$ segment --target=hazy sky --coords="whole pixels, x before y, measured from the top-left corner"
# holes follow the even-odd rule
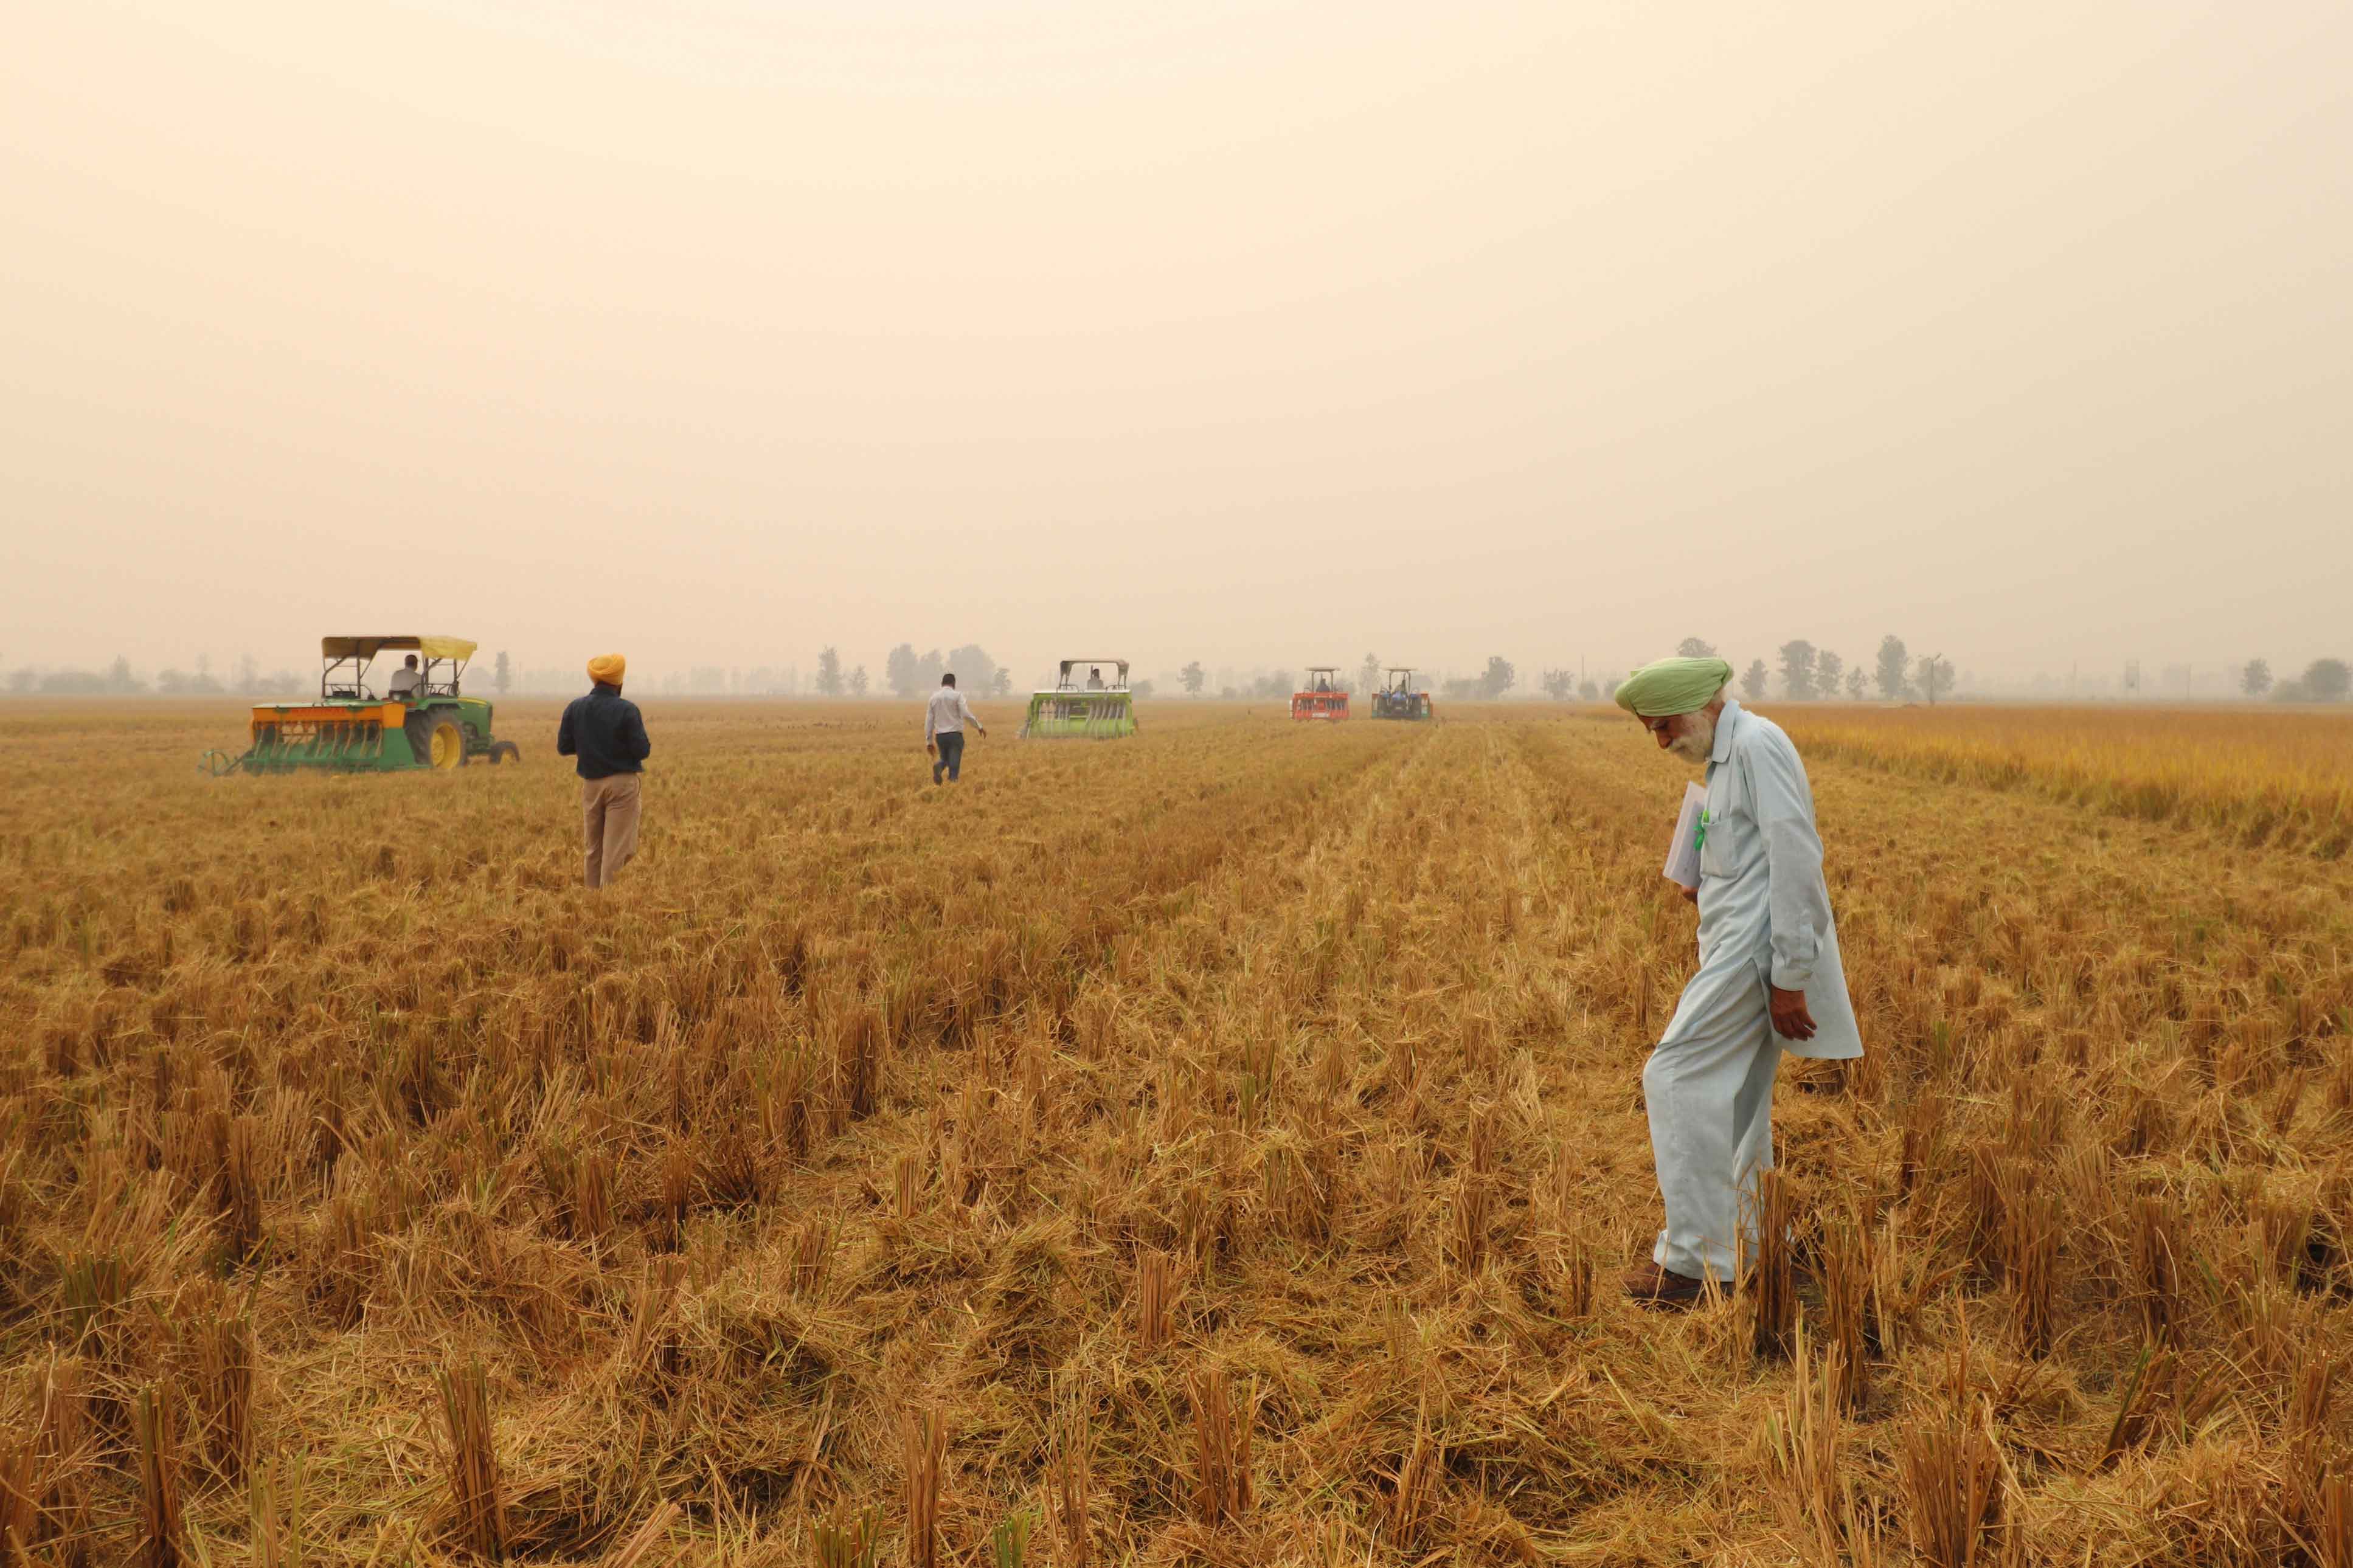
[[[308,663],[322,631],[455,631],[543,667],[619,647],[648,677],[691,663],[809,665],[825,642],[878,668],[888,644],[980,642],[1027,677],[1060,652],[1290,666],[1381,656],[1468,670],[1485,655],[1621,668],[1696,631],[1744,658],[1799,634],[1859,658],[1890,629],[1983,673],[2353,653],[2353,7],[2342,0],[1457,4],[1275,0],[19,0],[0,58],[0,662]]]

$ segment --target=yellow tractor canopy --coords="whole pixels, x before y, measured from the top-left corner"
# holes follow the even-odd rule
[[[466,660],[472,657],[478,645],[471,640],[444,636],[393,635],[361,637],[329,637],[322,638],[322,652],[324,660],[356,658],[364,664],[373,660],[381,650],[422,652],[427,658]]]
[[[471,758],[519,760],[517,746],[491,734],[491,703],[460,694],[463,668],[479,646],[471,640],[447,636],[376,635],[322,637],[322,668],[318,700],[261,702],[251,710],[249,750],[238,756],[208,752],[202,765],[212,774],[283,773],[319,767],[353,773],[460,768]],[[393,690],[381,699],[366,681],[374,660],[386,651],[421,654],[424,667],[405,684],[396,671]]]

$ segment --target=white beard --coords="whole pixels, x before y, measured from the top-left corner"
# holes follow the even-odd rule
[[[1691,764],[1705,764],[1713,752],[1715,731],[1715,720],[1703,709],[1687,716],[1684,729],[1670,743],[1668,749],[1672,754]]]

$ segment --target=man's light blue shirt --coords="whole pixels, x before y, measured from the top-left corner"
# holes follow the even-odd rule
[[[1746,970],[1780,989],[1804,992],[1818,1033],[1810,1042],[1783,1041],[1791,1054],[1838,1058],[1861,1055],[1862,1046],[1841,965],[1810,784],[1795,746],[1779,726],[1727,698],[1719,716],[1706,773],[1706,804],[1698,897],[1701,970],[1685,994],[1685,1009],[1722,991],[1725,982],[1740,984]],[[1703,1022],[1678,1016],[1678,1028]]]

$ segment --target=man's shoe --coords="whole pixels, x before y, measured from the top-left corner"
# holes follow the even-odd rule
[[[1705,1282],[1673,1272],[1653,1262],[1645,1262],[1629,1270],[1623,1278],[1624,1293],[1641,1306],[1658,1310],[1687,1310],[1702,1303],[1705,1293]]]

